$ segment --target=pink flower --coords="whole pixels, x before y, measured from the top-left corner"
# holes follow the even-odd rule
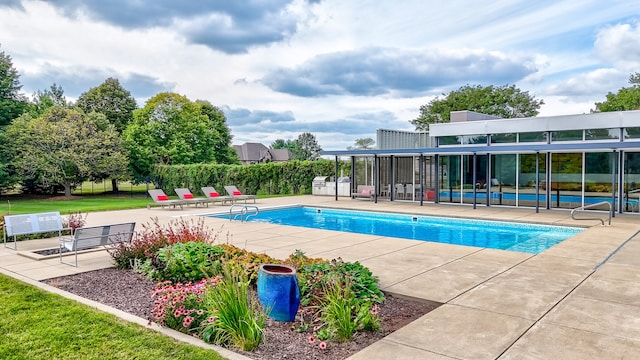
[[[215,316],[210,316],[212,317],[209,317],[207,321],[210,323],[213,323],[215,320],[216,319]]]
[[[327,348],[327,346],[326,342],[322,341],[324,342],[320,342],[319,344],[319,348],[323,350]]]
[[[190,316],[186,316],[184,320],[183,321],[183,326],[186,328],[188,328],[191,324],[193,322],[194,318]]]
[[[313,335],[310,335],[308,338],[309,343],[312,344],[315,342],[315,339]]]

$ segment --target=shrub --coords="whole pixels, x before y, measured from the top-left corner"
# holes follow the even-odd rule
[[[290,255],[287,259],[283,261],[283,264],[288,265],[294,267],[298,272],[306,266],[311,265],[318,262],[326,262],[327,260],[320,258],[310,258],[305,255],[303,251],[296,249],[295,252]]]
[[[174,282],[180,282],[197,281],[207,277],[211,277],[220,274],[221,270],[221,265],[220,258],[224,253],[224,249],[217,245],[212,245],[207,243],[190,241],[185,243],[179,243],[159,249],[157,253],[148,258],[141,267],[135,270],[144,274],[149,278],[161,281],[166,280],[170,280]]]
[[[183,284],[181,283],[173,284],[169,281],[159,283],[153,293],[154,301],[154,306],[151,312],[152,316],[157,320],[159,324],[186,333],[194,333],[200,328],[201,324],[207,320],[207,310],[204,305],[202,300],[206,293],[217,285],[218,278],[204,279],[194,284],[190,283]]]
[[[247,279],[250,285],[255,285],[257,281],[258,272],[261,265],[269,263],[280,263],[281,261],[272,258],[265,254],[259,254],[248,251],[229,244],[222,244],[221,247],[225,250],[224,262],[228,267],[232,268],[234,272],[242,272]]]
[[[377,331],[380,327],[380,320],[377,314],[377,304],[372,308],[372,301],[362,301],[358,300],[352,290],[351,280],[335,278],[324,285],[323,297],[320,299],[321,305],[320,316],[323,326],[317,330],[319,338],[326,340],[331,339],[336,339],[342,342],[350,340],[357,330],[363,330]]]
[[[154,218],[151,223],[141,225],[144,231],[138,233],[132,242],[124,242],[114,245],[109,251],[115,262],[116,268],[133,268],[135,264],[143,262],[157,252],[161,248],[178,243],[195,242],[200,242],[212,244],[217,239],[219,232],[214,233],[205,227],[203,219],[193,220],[189,221],[182,219],[170,222],[164,226],[160,224],[158,219]]]
[[[65,220],[64,218],[63,221],[63,227],[71,229],[71,233],[75,232],[75,230],[82,227],[86,225],[86,218],[88,214],[83,215],[79,212],[75,213],[70,213]]]
[[[245,351],[251,351],[259,345],[266,322],[266,316],[262,311],[261,307],[248,292],[249,283],[245,274],[230,267],[225,267],[223,279],[204,296],[204,303],[209,311],[209,321],[204,324],[201,332],[203,339],[207,342],[223,345],[231,344]]]
[[[384,302],[384,295],[380,290],[378,284],[378,279],[372,274],[370,270],[362,265],[358,262],[350,263],[339,258],[329,261],[317,261],[305,266],[298,270],[301,296],[301,304],[305,306],[317,304],[317,300],[323,297],[324,289],[324,285],[335,278],[344,279],[349,278],[351,281],[349,285],[354,294],[356,299],[363,301],[372,301],[378,303]]]

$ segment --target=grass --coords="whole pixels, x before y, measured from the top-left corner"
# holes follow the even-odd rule
[[[0,274],[0,319],[0,358],[5,359],[137,359],[225,359],[214,351],[178,342],[165,336],[135,324],[129,323],[114,316],[51,293],[42,290]]]
[[[15,196],[0,198],[0,215],[9,214],[21,214],[58,211],[62,214],[81,212],[120,210],[146,207],[147,203],[152,202],[152,199],[139,195],[133,197],[129,195],[122,196],[114,195],[86,195],[70,199],[53,200],[45,197],[37,198],[26,198]]]

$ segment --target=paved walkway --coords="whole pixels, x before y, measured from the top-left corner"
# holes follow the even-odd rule
[[[382,202],[377,204],[343,198],[336,202],[332,197],[299,196],[283,198],[259,199],[257,205],[263,207],[295,203],[299,204],[475,218],[521,221],[535,223],[593,226],[585,231],[538,255],[357,234],[257,223],[241,223],[206,217],[207,226],[219,232],[218,241],[231,243],[255,252],[263,252],[282,259],[298,249],[313,257],[334,258],[339,256],[348,261],[360,261],[378,275],[382,289],[396,294],[442,303],[437,309],[354,355],[351,359],[569,359],[637,358],[640,353],[640,236],[634,237],[640,229],[640,218],[636,215],[617,215],[611,227],[601,227],[597,221],[571,221],[569,212],[560,210],[535,212],[531,209],[471,207],[464,206]],[[80,255],[78,268],[60,264],[58,259],[34,260],[3,248],[0,252],[0,271],[33,283],[44,279],[111,266],[111,260],[104,251]],[[87,218],[88,225],[135,221],[140,225],[155,217],[163,224],[181,217],[191,219],[204,212],[228,211],[228,206],[215,205],[209,208],[186,208],[182,211],[158,208],[92,213]],[[32,249],[56,246],[49,240],[18,242],[18,253],[27,253]],[[230,353],[224,352],[225,357],[243,358]]]

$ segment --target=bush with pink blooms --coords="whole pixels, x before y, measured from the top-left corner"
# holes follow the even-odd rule
[[[192,334],[197,333],[199,326],[208,320],[213,323],[213,319],[207,319],[207,315],[209,311],[202,302],[203,298],[210,287],[216,286],[219,278],[217,277],[210,279],[204,279],[195,283],[179,283],[173,284],[169,281],[159,283],[153,293],[154,299],[154,306],[152,310],[152,316],[157,320],[159,324],[182,332]]]

